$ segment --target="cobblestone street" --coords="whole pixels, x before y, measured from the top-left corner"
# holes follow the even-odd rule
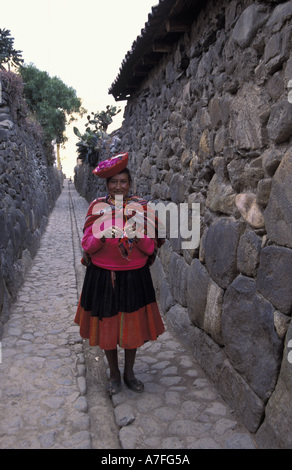
[[[155,342],[145,344],[137,353],[136,374],[145,384],[144,394],[134,394],[123,385],[122,391],[111,399],[106,395],[105,388],[108,372],[103,353],[97,348],[91,348],[79,337],[79,327],[73,323],[85,269],[81,264],[80,238],[88,204],[75,190],[73,185],[65,179],[63,190],[51,215],[39,249],[5,326],[4,334],[1,340],[2,362],[0,366],[0,449],[163,449],[255,449],[256,447],[251,434],[239,423],[235,415],[224,402],[188,350],[184,348],[169,329]],[[121,369],[124,351],[120,351]]]

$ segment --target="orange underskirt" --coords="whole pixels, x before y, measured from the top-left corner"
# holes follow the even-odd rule
[[[80,300],[78,306],[74,322],[80,326],[80,336],[85,339],[89,339],[89,346],[98,346],[104,350],[109,350],[116,349],[118,344],[121,348],[128,349],[132,349],[140,347],[146,342],[150,340],[156,340],[158,336],[163,333],[164,327],[156,301],[151,303],[142,308],[137,311],[129,313],[124,312],[120,312],[116,315],[101,320],[97,317],[92,317],[90,311],[86,311],[81,307]]]

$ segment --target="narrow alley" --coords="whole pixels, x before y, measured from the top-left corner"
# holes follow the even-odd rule
[[[75,190],[73,184],[65,179],[63,190],[51,215],[40,247],[12,310],[11,316],[6,324],[1,342],[2,361],[0,365],[0,449],[11,449],[255,449],[256,445],[251,435],[238,421],[235,414],[224,402],[188,350],[183,347],[173,333],[167,329],[157,342],[145,344],[137,353],[136,374],[145,384],[144,394],[134,394],[123,385],[122,391],[110,399],[106,394],[107,368],[102,350],[91,348],[80,338],[78,326],[73,322],[84,275],[84,268],[81,264],[80,238],[88,204]]]

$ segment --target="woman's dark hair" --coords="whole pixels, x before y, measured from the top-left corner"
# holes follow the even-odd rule
[[[132,180],[131,174],[129,169],[127,168],[124,169],[120,172],[118,174],[126,173],[128,177],[129,184],[131,184]],[[108,183],[109,183],[112,177],[112,176],[106,179],[108,185]]]

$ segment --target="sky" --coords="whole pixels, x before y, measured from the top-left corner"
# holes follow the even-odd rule
[[[1,4],[0,23],[0,28],[9,29],[14,40],[14,48],[21,51],[25,64],[33,63],[39,70],[48,72],[51,77],[57,76],[68,86],[74,88],[78,97],[82,99],[82,105],[90,113],[104,110],[107,105],[115,105],[122,108],[122,112],[117,115],[108,130],[110,132],[121,126],[124,106],[126,102],[115,102],[113,96],[108,94],[108,90],[118,74],[122,61],[147,21],[152,7],[160,2],[157,0],[10,0]],[[65,132],[69,139],[61,153],[63,170],[67,177],[73,176],[76,163],[76,145],[77,139],[72,131],[72,126]],[[86,117],[81,121],[73,124],[83,133]]]

